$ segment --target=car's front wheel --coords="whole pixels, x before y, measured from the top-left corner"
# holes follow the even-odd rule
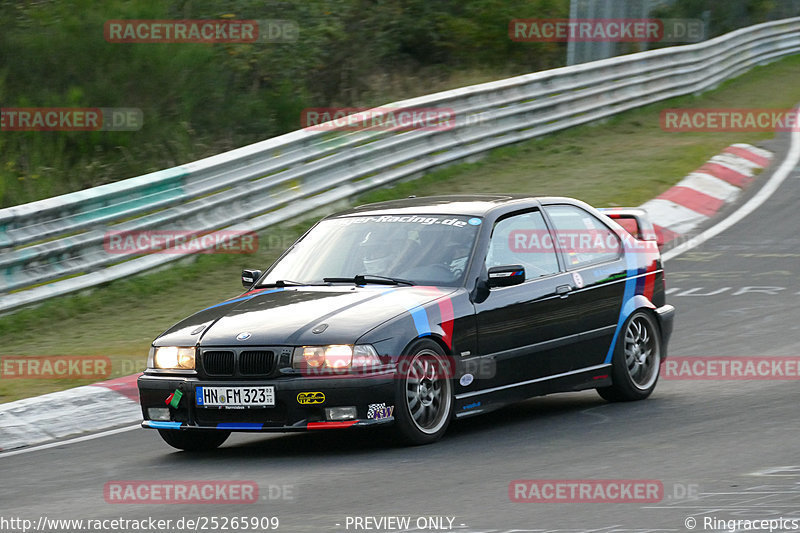
[[[173,430],[169,430],[159,429],[159,434],[166,443],[175,448],[187,451],[204,451],[216,449],[229,437],[230,432],[226,431]]]
[[[623,328],[612,358],[612,386],[597,389],[600,396],[609,401],[631,401],[645,399],[652,393],[658,380],[662,353],[661,339],[658,327],[652,313],[645,311],[636,311],[628,319]]]
[[[445,432],[452,417],[453,401],[453,393],[450,368],[444,352],[438,344],[430,340],[422,339],[412,344],[407,351],[408,355],[401,358],[399,362],[396,389],[395,414],[396,427],[402,439],[409,444],[416,445],[432,443],[440,439]]]

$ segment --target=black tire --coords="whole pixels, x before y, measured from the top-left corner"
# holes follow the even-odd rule
[[[159,429],[158,431],[163,440],[172,447],[187,451],[206,451],[218,448],[230,435],[230,431],[211,431],[189,430],[169,430]]]
[[[404,444],[415,445],[429,444],[437,441],[444,435],[453,415],[453,389],[450,366],[441,347],[434,341],[427,339],[420,339],[411,344],[400,361],[395,389],[395,428]]]
[[[640,310],[633,313],[626,321],[620,332],[612,359],[612,386],[597,388],[597,392],[606,400],[612,402],[643,400],[651,395],[658,381],[661,361],[662,345],[659,327],[652,313]]]

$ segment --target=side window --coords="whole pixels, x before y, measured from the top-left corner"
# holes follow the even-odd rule
[[[622,245],[618,236],[595,216],[577,207],[569,205],[554,205],[545,207],[547,213],[555,228],[557,241],[565,256],[567,268],[574,268],[613,260],[618,258],[622,250]]]
[[[519,264],[525,268],[527,280],[560,272],[553,242],[541,213],[537,210],[509,217],[501,220],[495,224],[490,241],[486,262],[487,269],[496,266]]]

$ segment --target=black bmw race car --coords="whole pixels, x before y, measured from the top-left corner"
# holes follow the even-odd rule
[[[404,442],[422,444],[439,440],[453,419],[477,415],[532,396],[594,388],[609,402],[648,398],[655,387],[672,329],[675,308],[666,304],[663,269],[652,226],[640,209],[599,210],[569,198],[484,195],[415,198],[361,206],[320,220],[266,271],[244,270],[242,280],[247,292],[198,312],[170,328],[153,342],[145,372],[138,381],[145,428],[156,428],[167,443],[181,450],[217,448],[233,431],[280,432],[393,425]]]

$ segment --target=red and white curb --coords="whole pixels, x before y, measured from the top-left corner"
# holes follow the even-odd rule
[[[715,215],[723,206],[736,200],[743,190],[750,186],[755,179],[756,172],[767,167],[772,159],[772,153],[746,144],[734,144],[712,158],[697,170],[691,173],[680,182],[657,197],[641,205],[654,225],[660,241],[665,244],[681,236],[686,235]]]
[[[133,424],[141,421],[142,415],[139,404],[136,383],[139,374],[134,375],[21,400],[0,405],[0,458],[3,451],[25,447],[80,434],[97,432],[118,426]]]
[[[93,433],[124,425],[137,424],[142,420],[136,384],[138,374],[0,405],[0,452],[26,447],[77,435]],[[733,144],[664,193],[642,205],[665,243],[688,233],[713,216],[726,204],[734,201],[754,180],[755,171],[768,167],[772,157],[770,152],[744,144]]]

